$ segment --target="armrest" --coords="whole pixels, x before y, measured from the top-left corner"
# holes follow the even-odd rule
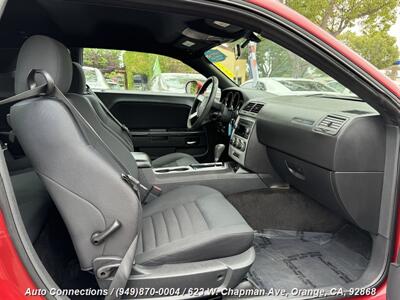
[[[138,167],[139,168],[151,168],[151,160],[149,156],[146,153],[142,152],[131,152],[131,153],[135,160]]]

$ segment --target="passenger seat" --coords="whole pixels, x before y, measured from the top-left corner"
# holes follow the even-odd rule
[[[107,288],[112,280],[115,268],[118,264],[117,258],[123,258],[128,249],[135,249],[135,260],[128,286],[167,287],[234,287],[241,282],[254,261],[255,253],[252,244],[254,233],[243,218],[221,193],[211,188],[202,186],[187,186],[174,189],[143,205],[135,189],[134,178],[138,178],[138,170],[135,160],[125,145],[102,124],[85,96],[78,94],[66,94],[67,98],[87,120],[83,122],[58,98],[51,96],[27,99],[12,106],[10,114],[10,124],[35,170],[41,178],[60,212],[69,231],[82,269],[93,270],[101,288]],[[63,94],[68,92],[72,79],[72,62],[69,52],[61,43],[44,36],[33,36],[25,42],[19,53],[16,72],[16,94],[28,90],[27,78],[32,69],[39,69],[48,72]],[[96,240],[99,235],[104,235],[104,240]],[[136,248],[130,248],[136,243]]]
[[[134,152],[134,146],[128,129],[118,121],[96,95],[87,88],[85,75],[80,64],[73,62],[73,77],[69,93],[73,93],[83,95],[88,99],[104,127],[114,134],[127,148],[130,152]],[[155,168],[166,167],[185,166],[198,163],[198,161],[192,156],[188,154],[176,152],[177,153],[171,153],[160,157],[152,161],[152,166]]]

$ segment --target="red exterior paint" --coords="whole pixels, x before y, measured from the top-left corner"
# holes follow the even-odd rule
[[[35,289],[35,286],[21,261],[10,237],[8,231],[3,215],[0,210],[0,299],[15,300],[27,299],[27,298],[24,294],[27,288]],[[32,296],[28,299],[36,300],[41,300],[45,298]]]
[[[266,9],[278,15],[302,28],[309,33],[333,48],[373,77],[384,86],[399,98],[400,102],[400,89],[394,82],[384,75],[374,66],[352,50],[303,16],[290,8],[275,0],[248,0],[249,2]],[[395,250],[391,261],[395,261],[398,256],[400,249],[400,203],[398,209],[398,216],[395,239]],[[378,290],[377,296],[368,296],[353,298],[351,299],[364,300],[386,300],[386,281]]]
[[[399,98],[400,102],[400,89],[394,82],[384,75],[374,66],[342,43],[300,14],[281,3],[275,0],[247,0],[249,2],[266,9],[278,15],[302,28],[309,33],[313,35],[340,53],[345,57],[361,68],[373,77]]]
[[[297,25],[327,44],[357,65],[377,80],[400,99],[400,88],[388,78],[381,73],[372,65],[353,51],[326,32],[301,15],[277,1],[271,0],[250,0],[248,1],[266,9],[280,16]],[[35,289],[35,286],[26,270],[17,253],[10,238],[4,218],[0,211],[0,299],[14,300],[27,299],[24,295],[27,288]],[[386,282],[378,290],[378,295],[352,298],[358,300],[386,300]],[[397,222],[396,230],[395,251],[393,257],[393,261],[397,257],[400,250],[400,222]],[[42,297],[29,297],[29,299],[42,300]],[[400,215],[400,205],[397,213]]]

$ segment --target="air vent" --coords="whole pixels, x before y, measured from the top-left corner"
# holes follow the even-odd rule
[[[322,119],[314,130],[318,132],[320,132],[332,135],[336,135],[343,126],[348,119],[345,117],[333,115],[328,115]]]
[[[264,105],[262,104],[257,104],[253,106],[251,110],[251,112],[255,113],[259,113],[262,108]]]
[[[251,102],[247,104],[243,109],[245,111],[246,111],[250,112],[255,104],[256,103]]]

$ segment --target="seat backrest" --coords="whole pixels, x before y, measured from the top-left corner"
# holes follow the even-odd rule
[[[112,117],[112,113],[108,110],[95,93],[92,92],[87,88],[85,75],[81,65],[73,61],[73,74],[71,86],[69,92],[75,94],[84,95],[88,100],[96,113],[102,126],[107,129],[113,134],[127,147],[129,151],[133,152],[134,148],[130,134],[123,128],[119,122],[116,122],[114,117]]]
[[[10,123],[32,165],[42,180],[61,214],[72,238],[82,269],[91,270],[93,259],[103,256],[117,256],[122,257],[138,233],[141,222],[141,203],[133,190],[121,177],[121,170],[105,148],[100,145],[86,127],[81,126],[63,103],[54,97],[43,96],[38,98],[24,100],[12,106],[10,113]],[[72,78],[72,62],[69,52],[61,43],[44,36],[32,36],[25,42],[19,53],[15,75],[16,79],[15,90],[20,93],[28,89],[26,80],[31,69],[42,69],[50,74],[61,91],[65,93],[69,90]],[[75,104],[81,114],[91,118],[89,122],[103,140],[129,171],[132,176],[137,177],[138,173],[136,164],[128,149],[112,134],[97,122],[97,116],[85,97],[77,94],[67,94],[68,99]],[[107,238],[103,243],[97,245],[91,244],[91,237],[96,232],[103,231],[111,225],[116,219],[122,224],[121,228]],[[41,79],[37,78],[39,84]]]

